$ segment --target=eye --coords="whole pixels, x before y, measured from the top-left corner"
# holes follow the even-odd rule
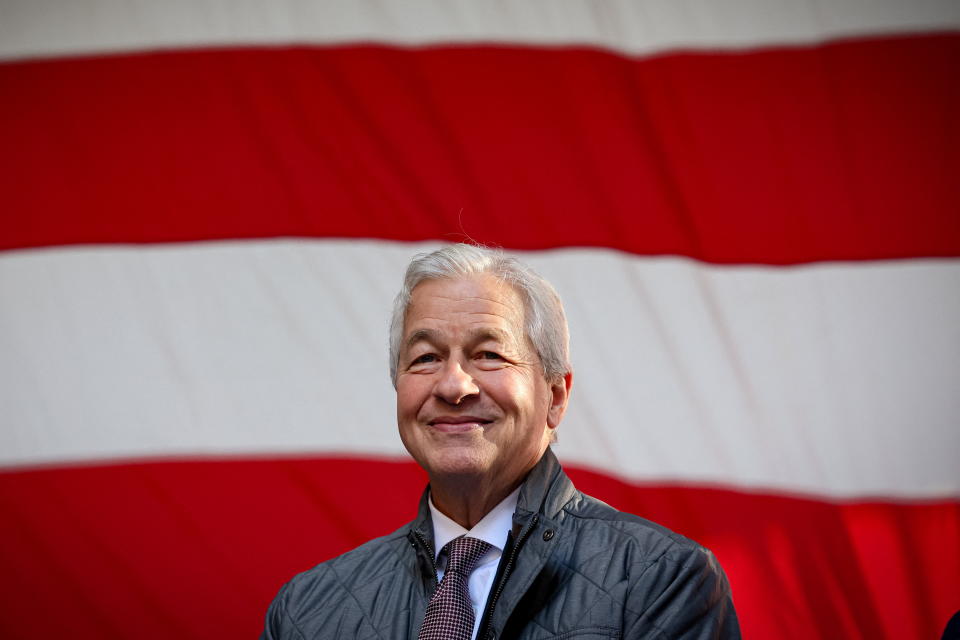
[[[412,361],[412,365],[422,364],[426,364],[434,362],[438,359],[434,354],[429,354],[424,354],[418,357]]]
[[[482,351],[479,355],[480,358],[486,360],[503,360],[502,356],[495,352],[489,351]]]

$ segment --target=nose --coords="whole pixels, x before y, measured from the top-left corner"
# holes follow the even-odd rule
[[[454,359],[450,359],[445,364],[441,372],[434,389],[435,395],[451,405],[458,405],[466,398],[479,394],[479,388],[472,376],[464,370],[460,363]]]

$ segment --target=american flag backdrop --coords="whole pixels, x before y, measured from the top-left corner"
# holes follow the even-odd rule
[[[257,636],[269,601],[288,577],[412,519],[426,477],[406,456],[397,434],[386,349],[390,305],[409,257],[443,243],[471,239],[513,251],[557,286],[568,311],[575,376],[571,404],[554,449],[579,489],[701,541],[715,552],[729,575],[745,638],[936,638],[960,602],[960,4],[952,0],[747,0],[471,2],[467,0],[253,1],[2,0],[0,21],[0,638],[235,638]]]

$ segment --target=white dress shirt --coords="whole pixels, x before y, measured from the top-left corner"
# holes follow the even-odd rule
[[[512,524],[513,515],[516,509],[520,488],[518,487],[487,514],[469,531],[439,511],[434,505],[431,496],[429,503],[433,526],[438,581],[442,579],[446,562],[446,553],[439,553],[447,543],[462,535],[480,539],[490,544],[491,548],[479,559],[468,579],[468,588],[475,617],[472,638],[476,638],[483,613]]]

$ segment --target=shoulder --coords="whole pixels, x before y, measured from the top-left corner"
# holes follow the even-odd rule
[[[575,533],[575,547],[583,551],[577,554],[582,560],[584,552],[590,554],[592,563],[598,562],[598,553],[607,567],[616,567],[626,589],[624,594],[628,618],[633,616],[639,625],[650,625],[649,631],[658,631],[672,637],[670,630],[679,632],[685,625],[723,630],[717,637],[736,637],[736,621],[729,584],[722,568],[712,552],[696,542],[661,525],[641,517],[620,511],[592,497],[577,492],[562,510],[564,527]]]
[[[386,536],[373,539],[350,551],[322,563],[293,577],[283,588],[289,604],[306,604],[312,608],[320,604],[330,604],[326,600],[339,598],[345,593],[349,592],[357,585],[369,584],[381,576],[395,572],[403,561],[402,553],[409,545],[407,538],[408,526]]]
[[[521,493],[518,512],[538,513],[556,525],[558,533],[590,556],[606,553],[631,566],[702,554],[705,550],[695,542],[656,523],[636,515],[619,511],[607,504],[578,490],[564,471],[549,448],[528,478]]]
[[[639,562],[654,562],[664,557],[681,557],[705,551],[698,543],[659,524],[636,515],[620,511],[601,501],[576,490],[572,499],[563,507],[561,518],[567,526],[573,528],[579,536],[584,536],[592,543],[607,545],[629,550]]]
[[[314,617],[328,618],[331,611],[343,613],[355,609],[359,590],[374,587],[379,584],[388,587],[400,577],[409,575],[408,565],[412,554],[405,553],[410,544],[407,538],[408,525],[391,534],[371,540],[352,550],[318,565],[295,576],[282,587],[268,610],[264,638],[285,637],[296,637],[326,621]],[[356,611],[356,618],[369,618],[368,612]]]

